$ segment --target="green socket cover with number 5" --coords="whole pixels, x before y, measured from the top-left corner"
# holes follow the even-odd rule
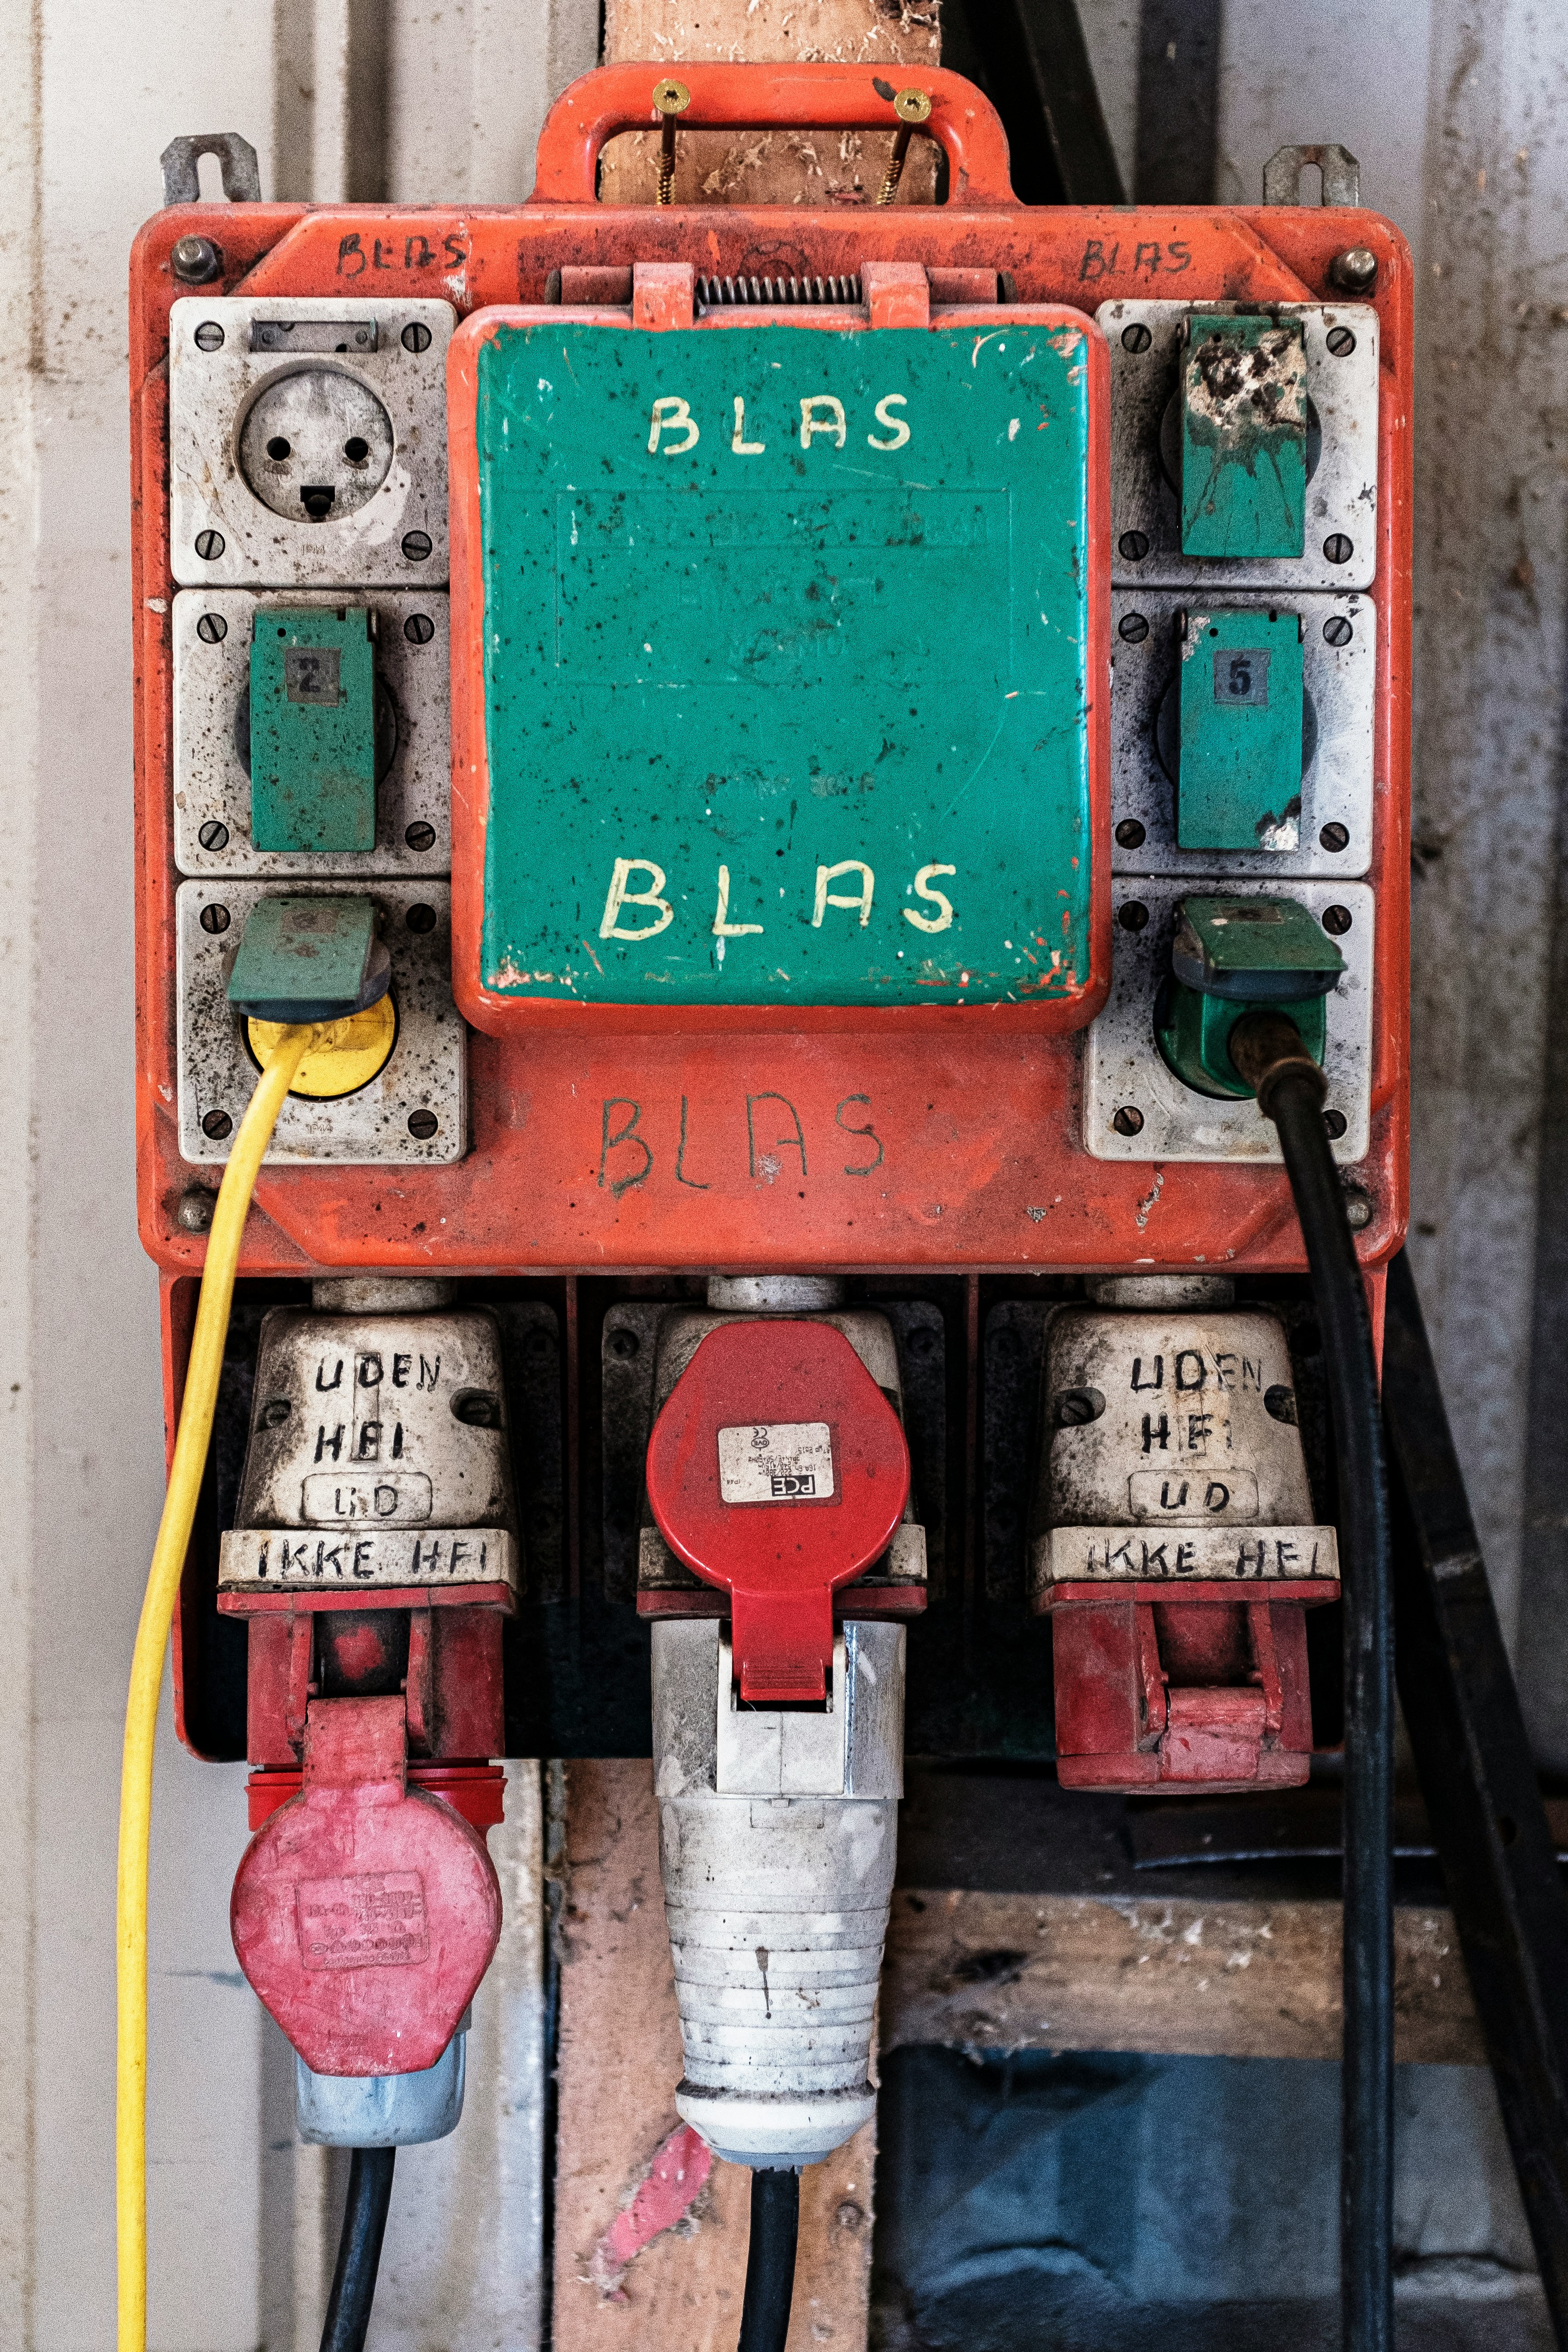
[[[1301,624],[1297,612],[1262,608],[1198,611],[1188,614],[1181,647],[1177,839],[1183,848],[1288,852],[1299,847],[1304,750],[1304,678]]]
[[[837,332],[788,326],[653,333],[566,321],[497,325],[477,352],[477,418],[488,792],[480,982],[494,996],[618,1004],[869,1005],[1072,999],[1089,979],[1089,324]]]

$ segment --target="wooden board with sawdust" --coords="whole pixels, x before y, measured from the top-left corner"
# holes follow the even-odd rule
[[[692,62],[829,62],[935,67],[941,63],[937,0],[765,0],[729,8],[714,0],[606,0],[605,63],[650,62],[657,69],[650,81]],[[868,205],[874,202],[887,171],[893,134],[839,131],[679,131],[673,195],[675,205]],[[601,158],[600,194],[604,204],[652,205],[656,194],[659,132],[624,133],[606,142]],[[896,200],[900,204],[933,202],[936,186],[936,149],[919,137],[912,143]]]
[[[895,1895],[879,2008],[881,2049],[922,2042],[979,2048],[1139,2051],[1177,2054],[1338,2059],[1341,2035],[1341,1914],[1338,1903],[1157,1900],[900,1889]],[[1395,1916],[1395,2046],[1399,2061],[1482,2064],[1485,2053],[1452,1916],[1446,1909],[1397,1907]]]

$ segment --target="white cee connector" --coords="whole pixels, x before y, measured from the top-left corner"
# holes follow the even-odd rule
[[[876,2096],[868,2078],[874,2013],[894,1875],[903,1730],[906,1633],[896,1623],[847,1622],[837,1638],[827,1708],[742,1706],[736,1696],[728,1632],[715,1619],[656,1621],[652,1639],[654,1748],[662,1874],[686,2060],[676,2107],[721,2158],[760,2170],[820,2163],[873,2116]]]

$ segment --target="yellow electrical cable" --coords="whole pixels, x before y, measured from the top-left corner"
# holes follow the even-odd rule
[[[118,2025],[116,2134],[119,2352],[146,2352],[146,2109],[148,1867],[154,1738],[164,1657],[208,1451],[239,1250],[258,1172],[300,1062],[313,1041],[331,1034],[335,1024],[296,1025],[281,1030],[238,1130],[223,1178],[213,1217],[174,1454],[133,1652],[123,1743],[116,1916]]]

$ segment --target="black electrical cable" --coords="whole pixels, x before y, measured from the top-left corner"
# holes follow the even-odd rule
[[[363,2352],[374,2298],[393,2184],[395,2147],[353,2148],[343,2220],[330,2300],[320,2352]]]
[[[794,2169],[752,2169],[751,2185],[750,2235],[742,2317],[737,2352],[784,2352],[788,2330],[794,2285],[799,2217],[799,2175]]]
[[[1344,1627],[1343,1946],[1341,2219],[1342,2341],[1346,2352],[1392,2352],[1393,1990],[1393,1613],[1389,1509],[1376,1360],[1364,1285],[1322,1117],[1326,1081],[1287,1016],[1258,1011],[1245,1016],[1230,1035],[1231,1058],[1277,1129],[1306,1248],[1322,1338],[1338,1467]]]

